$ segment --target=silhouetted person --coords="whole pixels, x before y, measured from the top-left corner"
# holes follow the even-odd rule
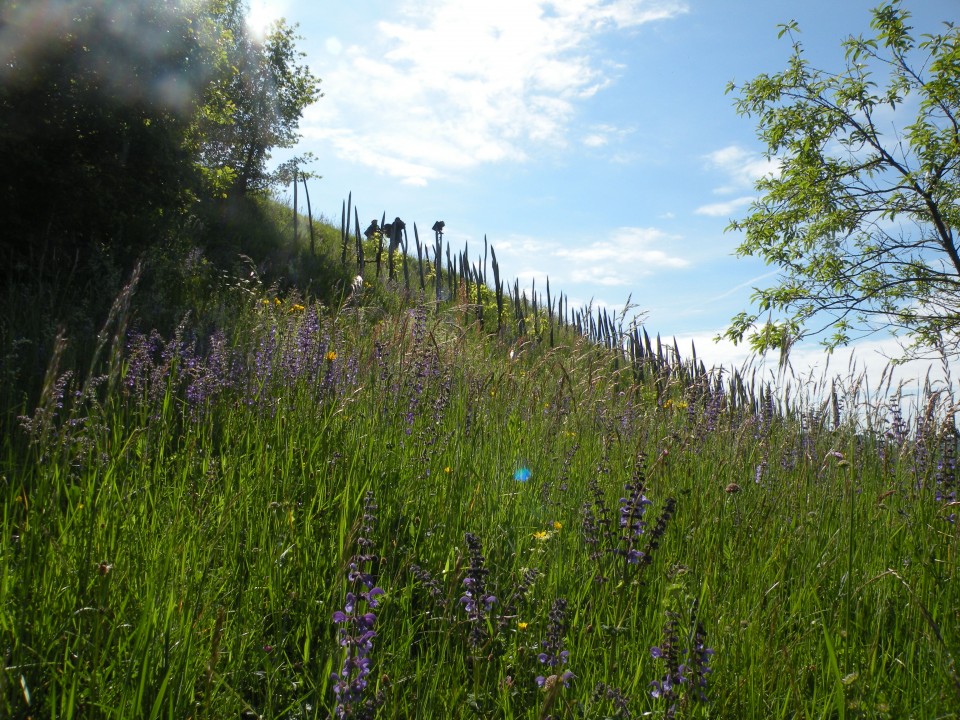
[[[389,250],[392,254],[400,245],[405,224],[399,217],[396,217],[392,224],[387,224],[384,229],[390,239]],[[385,229],[389,228],[391,229],[388,231]]]

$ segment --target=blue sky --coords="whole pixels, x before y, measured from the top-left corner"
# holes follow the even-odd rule
[[[298,151],[316,154],[311,200],[329,218],[339,218],[341,203],[351,190],[363,224],[384,213],[417,223],[423,239],[436,219],[446,221],[446,238],[456,249],[468,242],[474,255],[486,235],[496,249],[503,275],[542,288],[546,277],[575,304],[593,303],[621,311],[629,297],[650,331],[697,341],[698,353],[718,363],[741,362],[746,350],[710,343],[736,312],[749,308],[751,287],[772,282],[771,269],[758,260],[734,258],[739,236],[723,231],[731,218],[742,217],[754,195],[753,180],[777,167],[763,157],[753,121],[737,116],[725,85],[783,69],[790,54],[789,40],[777,38],[777,24],[798,20],[809,59],[822,68],[841,68],[841,39],[850,33],[869,33],[870,11],[880,0],[398,0],[345,3],[252,1],[251,20],[258,26],[279,15],[298,25],[308,65],[322,80],[323,98],[305,113]],[[957,0],[907,0],[916,32],[932,32],[957,15]],[[822,361],[822,351],[814,341],[794,351],[803,366]],[[857,352],[893,349],[881,338],[873,338]]]

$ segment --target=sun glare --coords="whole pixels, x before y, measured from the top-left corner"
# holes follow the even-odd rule
[[[269,31],[272,24],[283,17],[289,4],[286,0],[250,0],[249,12],[246,19],[248,30],[259,40],[264,39]]]

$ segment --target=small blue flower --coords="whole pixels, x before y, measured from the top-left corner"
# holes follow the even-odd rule
[[[519,482],[526,482],[530,479],[532,475],[532,471],[527,467],[521,465],[514,473],[514,479]]]

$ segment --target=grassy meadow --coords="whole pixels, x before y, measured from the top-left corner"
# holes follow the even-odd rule
[[[168,333],[143,324],[134,277],[82,358],[66,340],[51,343],[36,374],[39,392],[18,394],[7,374],[5,431],[0,456],[0,718],[956,718],[960,707],[960,530],[957,523],[954,402],[948,388],[931,388],[909,406],[893,392],[869,396],[858,379],[794,386],[789,399],[742,375],[710,370],[670,349],[632,354],[558,321],[553,308],[500,294],[435,266],[425,277],[414,256],[389,272],[368,254],[364,281],[321,296],[261,283],[255,275],[228,274]],[[327,249],[337,260],[342,252],[335,232]],[[19,347],[8,330],[6,354]]]

